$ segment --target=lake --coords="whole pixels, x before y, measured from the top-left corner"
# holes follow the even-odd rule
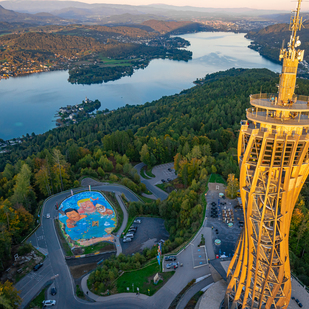
[[[163,96],[172,95],[190,87],[194,86],[193,81],[203,77],[207,74],[232,68],[267,68],[275,72],[281,72],[281,66],[271,62],[247,47],[251,43],[241,34],[218,32],[203,32],[191,34],[181,35],[185,39],[191,42],[191,46],[187,48],[193,52],[193,60],[186,62],[159,59],[152,60],[147,68],[135,71],[131,77],[124,77],[119,80],[102,84],[86,85],[72,85],[67,80],[69,75],[67,71],[57,71],[34,74],[27,76],[12,78],[0,81],[0,138],[5,140],[31,133],[43,133],[55,127],[54,116],[61,106],[79,104],[87,97],[92,100],[99,99],[102,105],[100,109],[116,109],[127,104],[132,105],[141,104],[159,99]]]

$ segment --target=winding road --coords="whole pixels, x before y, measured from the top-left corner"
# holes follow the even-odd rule
[[[178,293],[185,287],[187,283],[193,279],[207,275],[210,273],[208,265],[194,269],[192,263],[193,249],[189,246],[178,255],[178,261],[185,266],[176,270],[175,275],[154,295],[150,297],[144,295],[126,294],[119,294],[107,297],[99,297],[89,292],[88,296],[95,302],[90,302],[82,300],[76,297],[75,292],[75,284],[68,267],[60,244],[56,232],[53,218],[59,216],[55,207],[56,203],[60,204],[71,193],[67,191],[58,194],[51,197],[44,203],[42,211],[41,225],[38,229],[27,241],[31,243],[47,256],[44,262],[44,266],[36,272],[31,272],[16,284],[16,288],[21,291],[20,296],[24,299],[21,308],[25,308],[34,296],[38,294],[47,282],[53,280],[58,292],[53,298],[57,302],[56,307],[66,309],[93,308],[102,307],[104,303],[104,308],[119,309],[160,308],[164,309],[168,307]],[[133,192],[122,186],[98,183],[92,180],[87,180],[82,183],[87,188],[91,181],[91,185],[96,190],[115,192],[117,198],[124,211],[124,221],[121,228],[115,237],[116,241],[117,254],[121,253],[121,246],[119,243],[119,236],[125,227],[127,220],[127,213],[123,204],[118,197],[123,193],[129,201],[138,201],[139,199]],[[154,185],[148,185],[149,188],[157,197],[166,198],[167,194],[156,187],[155,188],[159,190],[153,190]],[[85,188],[72,189],[74,193],[85,190]],[[51,219],[46,218],[46,213],[50,213]],[[207,281],[207,285],[213,281],[211,277]],[[86,292],[87,286],[83,291]]]

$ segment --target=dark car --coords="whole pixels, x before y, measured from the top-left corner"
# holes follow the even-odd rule
[[[33,268],[33,271],[36,271],[40,269],[43,265],[43,263],[38,263],[40,264],[36,264]]]
[[[298,306],[302,308],[303,307],[302,302],[301,304],[299,301]]]
[[[177,259],[176,256],[166,256],[165,259],[165,261],[175,261]]]
[[[161,182],[163,183],[167,182],[163,179],[161,179]]]
[[[53,296],[57,294],[57,290],[54,286],[51,290],[51,295]]]
[[[216,203],[214,202],[211,203],[212,206],[216,206]]]
[[[169,170],[167,171],[172,172],[172,169],[170,168],[167,169]]]

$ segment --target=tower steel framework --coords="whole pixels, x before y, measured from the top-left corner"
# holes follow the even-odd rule
[[[272,308],[276,309],[288,307],[291,295],[291,277],[289,257],[289,231],[292,214],[297,198],[309,172],[309,97],[294,94],[298,64],[303,59],[304,51],[296,49],[301,44],[296,32],[301,29],[302,21],[299,15],[302,0],[298,0],[297,8],[291,18],[290,29],[292,33],[287,48],[282,47],[279,58],[283,60],[278,93],[274,94],[258,94],[250,96],[251,108],[246,110],[247,120],[242,122],[238,143],[238,156],[240,167],[240,191],[243,207],[245,223],[227,273],[228,281],[228,286],[225,297],[225,309]]]

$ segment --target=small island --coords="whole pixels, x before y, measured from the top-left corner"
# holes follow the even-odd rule
[[[95,100],[95,101],[90,100],[86,97],[84,101],[83,100],[81,104],[73,105],[68,105],[65,107],[61,107],[57,113],[56,114],[57,119],[56,120],[56,125],[57,127],[61,127],[67,125],[78,123],[86,118],[93,117],[96,115],[92,114],[90,114],[101,107],[101,104],[99,100]]]

